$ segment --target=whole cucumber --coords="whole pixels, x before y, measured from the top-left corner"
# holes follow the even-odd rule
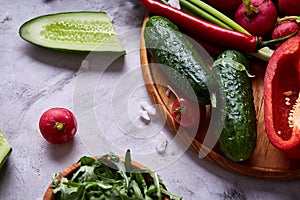
[[[213,69],[214,73],[219,79],[224,98],[225,104],[222,109],[225,114],[224,125],[218,141],[220,148],[228,159],[239,162],[249,159],[252,154],[256,145],[256,139],[257,135],[256,124],[257,123],[251,81],[249,76],[247,63],[244,55],[237,51],[233,50],[227,50],[221,53],[213,65]]]
[[[209,81],[214,82],[210,76],[211,71],[206,64],[193,44],[179,31],[178,27],[169,20],[160,16],[151,16],[146,23],[146,27],[144,31],[144,36],[146,47],[154,59],[159,65],[166,76],[172,83],[189,97],[191,97],[195,94],[199,103],[203,105],[210,104],[210,94],[207,85]],[[192,92],[190,88],[194,89]]]

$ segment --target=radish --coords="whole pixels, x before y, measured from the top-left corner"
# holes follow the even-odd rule
[[[300,0],[278,0],[278,4],[279,14],[282,16],[289,16],[293,15],[298,16],[300,15]]]
[[[237,9],[234,17],[235,21],[247,30],[252,34],[258,36],[265,36],[266,34],[271,32],[276,22],[277,16],[277,12],[276,8],[274,4],[271,0],[243,0],[243,2]]]
[[[271,37],[273,38],[271,39],[275,39],[289,35],[293,33],[298,30],[300,30],[300,23],[297,21],[300,21],[300,17],[294,17],[290,16],[292,17],[285,17],[281,19],[278,19],[276,27],[273,29]],[[275,45],[276,49],[281,43],[279,43]]]
[[[74,136],[77,130],[77,122],[75,117],[73,113],[67,109],[63,108],[56,107],[54,108],[49,109],[42,114],[40,118],[39,125],[40,131],[43,137],[49,142],[54,144],[58,144],[66,142],[72,139]]]

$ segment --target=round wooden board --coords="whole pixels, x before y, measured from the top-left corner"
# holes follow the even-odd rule
[[[191,137],[187,129],[179,128],[172,118],[170,111],[170,106],[174,100],[175,96],[167,96],[166,92],[167,88],[160,84],[154,84],[157,83],[164,78],[158,67],[151,67],[154,61],[148,53],[144,43],[143,31],[145,27],[145,24],[149,17],[147,15],[144,20],[142,28],[140,45],[141,45],[140,53],[141,65],[143,76],[148,93],[153,103],[161,105],[163,109],[158,111],[161,115],[166,117],[166,125],[173,134],[178,134],[181,140],[187,144],[197,153],[199,153],[200,148],[205,149],[209,152],[204,158],[232,172],[247,176],[255,177],[263,179],[276,180],[285,180],[300,179],[300,160],[294,160],[287,157],[272,145],[266,135],[264,123],[263,98],[263,85],[264,75],[266,67],[266,63],[258,60],[251,62],[251,74],[255,75],[252,81],[254,101],[258,123],[257,124],[257,145],[251,158],[243,162],[234,162],[226,158],[218,148],[217,146],[211,150],[203,145],[202,143],[205,136],[205,130],[199,129],[195,137]]]

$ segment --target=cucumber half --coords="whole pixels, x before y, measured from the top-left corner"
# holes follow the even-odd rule
[[[76,51],[88,51],[113,52],[125,54],[124,48],[119,38],[113,25],[106,12],[66,12],[64,13],[58,13],[41,16],[30,20],[26,22],[20,27],[19,32],[20,37],[29,42],[36,45],[57,50]]]
[[[1,131],[0,132],[0,169],[1,169],[11,152],[12,150],[11,146],[10,145]]]

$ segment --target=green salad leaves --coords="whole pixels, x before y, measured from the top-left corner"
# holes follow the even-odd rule
[[[96,159],[84,155],[79,161],[81,164],[80,168],[70,177],[61,177],[60,182],[56,177],[61,175],[53,174],[53,191],[55,195],[55,199],[62,200],[113,200],[164,200],[169,199],[178,200],[182,198],[167,191],[158,174],[150,171],[147,169],[138,168],[131,163],[130,151],[128,149],[125,156],[125,163],[117,156],[113,152]]]

